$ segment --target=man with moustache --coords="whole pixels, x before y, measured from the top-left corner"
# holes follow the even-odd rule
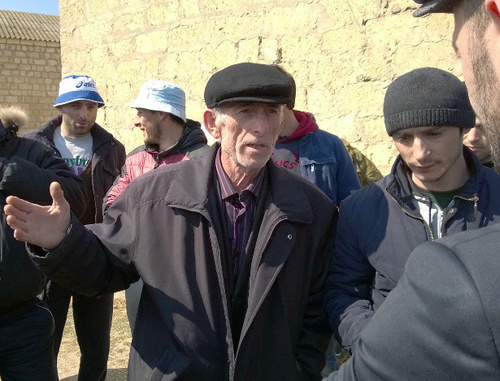
[[[8,198],[8,222],[15,230],[15,238],[42,246],[33,248],[32,259],[46,272],[63,284],[90,295],[123,289],[141,277],[144,285],[133,335],[128,376],[132,380],[157,379],[214,380],[318,380],[324,364],[324,353],[331,333],[322,305],[323,286],[333,242],[336,208],[329,198],[307,180],[276,166],[270,158],[283,123],[283,108],[291,96],[291,87],[287,77],[271,65],[240,63],[216,72],[206,84],[204,125],[217,142],[197,158],[161,167],[134,180],[108,210],[103,223],[85,227],[72,216],[57,183],[51,184],[52,207],[45,207],[14,198]]]
[[[71,170],[83,180],[86,186],[88,201],[84,214],[79,219],[81,223],[88,224],[102,221],[102,201],[125,161],[125,147],[102,127],[95,122],[99,108],[105,104],[97,89],[95,82],[91,77],[80,75],[70,75],[62,79],[59,86],[59,94],[53,105],[61,114],[42,126],[39,130],[28,133],[25,136],[42,142],[51,147],[57,155],[63,158]],[[113,308],[113,293],[107,293],[94,298],[77,293],[49,279],[44,297],[55,319],[54,348],[56,357],[59,351],[70,303],[72,298],[73,316],[77,338],[81,354],[78,381],[105,380],[110,346],[110,336]],[[83,260],[88,253],[82,253]]]
[[[500,243],[500,224],[462,233],[424,244],[414,250],[407,262],[404,274],[398,285],[390,294],[361,334],[353,357],[336,372],[331,374],[327,380],[471,380],[492,381],[500,379],[500,306],[498,299],[500,284],[498,277],[500,273],[499,247]],[[454,46],[461,59],[464,77],[472,104],[490,139],[495,166],[499,168],[500,160],[500,77],[500,0],[417,0],[422,6],[413,14],[418,17],[433,12],[453,12],[455,19]]]

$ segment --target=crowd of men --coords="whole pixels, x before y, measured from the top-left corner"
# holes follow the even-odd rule
[[[60,115],[21,138],[16,133],[26,122],[26,115],[19,109],[0,109],[0,193],[4,210],[0,251],[0,379],[5,380],[57,380],[57,357],[71,299],[81,359],[78,380],[106,380],[114,292],[127,289],[127,310],[132,332],[128,379],[239,380],[475,380],[500,380],[500,316],[497,247],[500,242],[500,175],[491,167],[500,167],[500,16],[498,0],[414,0],[421,5],[413,14],[417,17],[436,12],[455,13],[454,46],[462,61],[465,83],[445,70],[427,67],[400,74],[386,90],[383,107],[386,130],[399,153],[389,174],[383,177],[369,160],[336,136],[320,129],[312,113],[295,110],[296,80],[281,66],[241,62],[215,72],[205,85],[203,127],[217,141],[209,147],[200,123],[186,117],[185,92],[173,83],[158,79],[144,83],[130,106],[138,111],[134,124],[143,132],[144,144],[126,155],[124,146],[95,121],[103,100],[92,77],[73,74],[62,79],[54,105]],[[339,367],[341,350],[349,359]]]

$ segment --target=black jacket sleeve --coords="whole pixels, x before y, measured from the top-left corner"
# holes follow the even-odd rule
[[[118,291],[126,289],[132,283],[140,279],[132,259],[137,240],[136,225],[133,215],[134,206],[129,202],[135,198],[121,197],[113,206],[105,216],[103,223],[84,225],[78,221],[73,214],[71,221],[71,226],[67,235],[58,247],[48,253],[43,252],[38,246],[27,245],[32,259],[40,270],[46,274],[48,278],[69,289],[88,296],[94,296],[105,293]],[[97,237],[93,232],[97,231]],[[102,237],[102,242],[98,237]]]
[[[74,214],[78,216],[82,216],[87,204],[85,186],[82,180],[68,168],[64,161],[58,157],[42,143],[30,139],[18,138],[18,142],[8,142],[9,145],[18,144],[12,155],[0,156],[0,190],[6,195],[14,195],[32,202],[47,205],[52,202],[49,192],[50,182],[59,182]]]

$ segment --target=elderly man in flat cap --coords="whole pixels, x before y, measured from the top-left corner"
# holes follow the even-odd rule
[[[128,379],[239,380],[318,380],[324,363],[324,351],[331,333],[322,306],[323,284],[332,247],[336,210],[332,202],[308,181],[276,166],[269,160],[283,121],[283,106],[290,98],[291,88],[287,77],[271,65],[243,63],[228,67],[214,74],[206,84],[205,99],[208,109],[204,114],[205,127],[218,142],[197,158],[158,168],[133,181],[109,209],[103,223],[85,227],[74,218],[57,184],[52,184],[53,206],[43,207],[10,197],[9,223],[16,229],[16,238],[39,246],[32,246],[32,259],[52,278],[89,295],[124,289],[141,276],[144,283],[132,344]]]

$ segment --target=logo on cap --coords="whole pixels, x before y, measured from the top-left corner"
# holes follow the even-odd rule
[[[102,98],[99,94],[95,82],[91,77],[82,75],[69,75],[62,79],[59,85],[59,94],[53,106],[56,107],[76,101],[89,101],[97,103],[100,107],[104,105],[104,102]]]

